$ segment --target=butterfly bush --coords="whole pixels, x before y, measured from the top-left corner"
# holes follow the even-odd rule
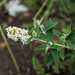
[[[49,55],[47,61],[47,65],[52,64],[50,63],[55,61],[56,67],[59,68],[60,68],[60,64],[59,62],[60,60],[61,58],[64,62],[64,59],[67,57],[63,54],[65,53],[62,51],[65,47],[66,48],[72,51],[71,61],[73,62],[74,65],[75,65],[75,62],[72,61],[74,61],[75,61],[75,33],[75,29],[71,31],[71,25],[69,25],[69,26],[66,31],[67,32],[62,33],[53,27],[56,25],[57,25],[58,22],[56,21],[57,22],[53,22],[51,18],[49,20],[46,25],[42,25],[39,20],[38,20],[34,18],[33,19],[36,24],[36,26],[31,28],[30,30],[27,30],[19,28],[14,26],[15,27],[8,26],[10,27],[6,28],[7,32],[8,39],[9,38],[15,41],[21,40],[20,41],[24,44],[22,45],[26,44],[29,44],[31,49],[32,47],[31,41],[36,40],[43,42],[44,42],[44,45],[41,45],[35,48],[34,51],[38,51],[43,50],[46,52],[44,53],[49,53]],[[59,43],[56,43],[53,39],[54,36],[52,35],[56,35],[59,39]],[[50,52],[47,51],[50,49]],[[72,70],[74,67],[74,66],[73,67],[72,65]],[[59,55],[60,57],[60,58],[59,60]],[[60,43],[61,42],[63,43]]]
[[[20,38],[20,41],[24,44],[22,45],[27,44],[27,40],[32,36],[30,35],[28,35],[28,30],[22,29],[14,26],[14,27],[9,26],[7,29],[6,27],[7,33],[8,38],[13,39],[11,40],[18,41]]]

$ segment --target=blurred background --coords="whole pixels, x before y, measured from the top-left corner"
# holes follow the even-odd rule
[[[38,52],[34,52],[34,49],[39,45],[44,43],[37,41],[33,41],[32,44],[32,50],[30,50],[29,45],[24,45],[22,49],[20,41],[16,42],[13,41],[7,38],[7,34],[5,30],[6,27],[11,26],[16,26],[18,27],[27,29],[28,28],[32,28],[34,26],[32,18],[34,17],[38,19],[41,19],[42,23],[43,24],[45,25],[49,19],[50,18],[52,18],[53,21],[58,21],[58,24],[54,27],[57,29],[62,32],[65,32],[69,25],[71,24],[72,26],[72,30],[75,29],[75,0],[0,0],[0,24],[2,28],[8,42],[13,53],[20,68],[21,73],[17,73],[17,72],[11,58],[5,43],[0,33],[0,75],[64,75],[62,74],[69,75],[70,73],[70,72],[72,64],[70,59],[65,62],[61,63],[61,66],[59,70],[57,70],[55,64],[53,63],[52,65],[48,66],[46,65],[46,61],[49,54],[45,54],[45,52],[43,51]],[[65,53],[66,57],[65,57],[66,59],[70,57],[71,55],[71,51],[70,53],[67,49],[64,53]],[[42,12],[41,13],[37,15],[36,13],[37,13],[39,9],[41,10],[43,8]],[[56,42],[58,42],[58,39],[55,35],[54,40]],[[45,7],[41,7],[42,5]],[[66,54],[68,51],[68,55]],[[68,67],[67,65],[68,63]]]

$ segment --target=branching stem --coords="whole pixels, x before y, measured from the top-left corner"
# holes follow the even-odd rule
[[[54,44],[62,47],[62,48],[66,48],[71,49],[69,47],[61,44],[54,43]],[[35,40],[39,40],[39,41],[47,43],[47,42],[47,41],[36,38],[33,39]],[[52,42],[48,42],[50,45],[51,43]]]

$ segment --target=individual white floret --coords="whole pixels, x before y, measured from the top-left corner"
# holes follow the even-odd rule
[[[20,39],[23,44],[23,45],[27,43],[27,37],[26,36],[22,36]]]
[[[28,34],[28,30],[22,29],[22,33],[23,35],[27,35]]]

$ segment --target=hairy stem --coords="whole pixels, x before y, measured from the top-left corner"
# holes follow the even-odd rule
[[[7,47],[12,59],[14,64],[17,71],[18,72],[20,72],[20,70],[15,58],[12,52],[12,50],[11,50],[9,45],[7,41],[3,31],[0,25],[0,31],[3,38],[5,42]]]
[[[66,48],[71,49],[67,46],[65,46],[61,44],[54,43],[54,44],[62,47],[62,48]],[[35,40],[39,40],[39,41],[47,43],[47,41],[36,38],[33,39]],[[49,41],[48,43],[51,44],[53,44]]]
[[[46,33],[43,29],[42,27],[39,28],[42,30],[43,34],[47,34]]]

